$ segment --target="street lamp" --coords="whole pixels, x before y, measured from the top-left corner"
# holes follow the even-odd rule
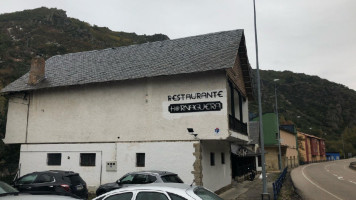
[[[254,24],[255,40],[256,60],[256,67],[257,83],[258,103],[259,113],[259,117],[260,137],[261,151],[262,177],[263,187],[262,200],[266,197],[270,200],[269,192],[268,194],[267,187],[266,173],[265,164],[265,160],[264,141],[263,127],[262,118],[262,105],[261,101],[260,82],[259,64],[258,55],[258,47],[257,32],[256,17],[256,13],[255,0],[253,0],[254,16]]]
[[[279,152],[278,157],[279,161],[278,165],[279,163],[279,170],[283,169],[282,168],[282,163],[281,152],[280,137],[279,120],[278,108],[277,99],[277,91],[276,82],[280,80],[278,79],[274,79],[275,93],[275,107],[276,117],[277,117],[276,121],[278,136],[277,141],[278,139],[278,148]]]

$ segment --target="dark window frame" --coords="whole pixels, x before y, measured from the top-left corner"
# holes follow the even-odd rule
[[[236,114],[238,114],[240,118],[239,121],[243,122],[243,113],[242,102],[247,100],[242,96],[242,95],[239,90],[238,90],[234,87],[232,82],[230,81],[228,81],[228,82],[230,89],[230,109],[231,115],[235,118],[236,118]],[[239,106],[239,113],[235,113],[235,105],[234,96],[234,92],[235,90],[238,96],[238,99],[239,101],[237,106]]]
[[[221,164],[225,164],[225,153],[223,151],[221,154]]]
[[[96,153],[80,153],[80,166],[88,167],[92,167],[96,166]]]
[[[62,154],[60,153],[47,153],[47,165],[50,166],[61,166]]]
[[[145,167],[145,153],[136,153],[136,167]]]
[[[210,154],[210,164],[211,166],[215,166],[215,154],[216,153],[212,152]]]

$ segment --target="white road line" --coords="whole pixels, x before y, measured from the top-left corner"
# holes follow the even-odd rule
[[[311,165],[307,165],[309,166],[304,166],[302,169],[302,174],[306,180],[307,180],[312,184],[321,190],[332,196],[337,199],[342,200],[344,199],[342,199],[337,196],[333,194],[321,187],[317,184],[312,181],[305,175],[304,170],[306,167],[313,166]]]
[[[335,176],[339,176],[337,174],[333,174]]]

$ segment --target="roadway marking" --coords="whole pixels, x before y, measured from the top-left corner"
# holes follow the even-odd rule
[[[343,177],[338,177],[339,180],[344,180]]]
[[[336,198],[337,199],[342,200],[344,199],[342,199],[326,190],[317,184],[312,181],[305,175],[304,170],[306,167],[313,166],[311,165],[307,165],[309,166],[304,166],[302,169],[302,174],[306,180],[307,180],[312,184],[321,190],[332,196]]]

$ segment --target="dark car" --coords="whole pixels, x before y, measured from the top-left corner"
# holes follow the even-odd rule
[[[183,183],[183,181],[179,178],[177,174],[171,172],[163,171],[141,171],[139,172],[133,172],[126,174],[121,178],[115,182],[101,185],[96,191],[96,195],[98,196],[107,192],[124,187],[137,184],[161,183]]]
[[[86,199],[88,198],[88,192],[86,182],[81,178],[79,174],[71,171],[50,170],[50,171],[34,172],[23,176],[19,178],[14,181],[13,186],[21,192],[31,193],[32,194],[55,193],[68,193],[73,194],[78,197]]]

